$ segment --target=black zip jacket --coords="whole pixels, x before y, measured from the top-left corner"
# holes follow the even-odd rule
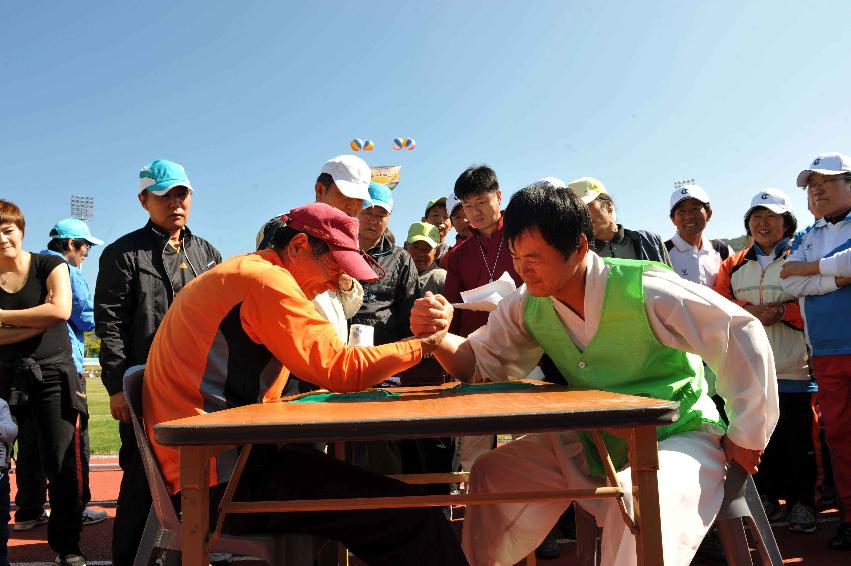
[[[367,252],[385,270],[385,278],[362,284],[364,291],[363,303],[360,309],[350,320],[350,324],[364,324],[374,327],[374,344],[379,345],[397,341],[412,335],[410,328],[410,314],[414,301],[422,295],[415,265],[409,254],[403,249],[393,244],[385,234],[374,247]]]
[[[101,378],[110,396],[121,391],[126,368],[145,363],[155,333],[174,298],[174,291],[163,261],[163,251],[169,240],[169,235],[150,221],[143,228],[127,234],[106,247],[101,254],[94,298],[95,331],[101,342],[100,354]],[[209,242],[192,234],[188,228],[184,228],[183,244],[193,278],[221,263],[221,255]]]

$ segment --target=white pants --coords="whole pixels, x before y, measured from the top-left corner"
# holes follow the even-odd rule
[[[705,534],[713,522],[722,502],[726,463],[719,436],[706,432],[690,432],[672,436],[660,443],[658,476],[664,562],[668,566],[688,566]],[[575,433],[556,434],[550,433],[525,436],[480,456],[472,470],[468,493],[504,493],[508,492],[588,488],[605,485],[605,481],[588,478],[581,446]],[[463,533],[463,549],[471,566],[512,565],[520,561],[540,544],[570,503],[564,501],[476,505],[467,507]],[[601,562],[603,566],[636,565],[635,538],[626,527],[615,499],[581,501],[582,506],[595,515],[597,523],[603,530]],[[617,475],[626,492],[627,509],[632,512],[631,473],[628,467]]]

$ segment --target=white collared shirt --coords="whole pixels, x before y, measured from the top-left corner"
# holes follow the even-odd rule
[[[752,449],[764,449],[779,416],[776,372],[771,348],[762,324],[745,310],[709,289],[680,278],[669,270],[660,267],[647,270],[643,278],[647,315],[652,331],[663,345],[700,355],[717,374],[716,392],[726,401],[726,410],[730,418],[729,437],[738,445]],[[490,380],[501,381],[526,377],[539,361],[543,351],[529,333],[524,323],[526,289],[525,285],[501,301],[496,310],[490,314],[487,324],[471,334],[468,340],[474,352],[476,361],[474,381]],[[609,269],[599,256],[590,251],[584,261],[587,269],[584,303],[585,319],[557,300],[553,301],[558,316],[569,336],[580,350],[584,350],[596,333],[600,323]]]
[[[720,254],[713,249],[710,239],[703,236],[700,247],[693,246],[685,241],[677,232],[671,240],[675,246],[668,252],[670,257],[674,271],[685,279],[708,287],[713,288],[722,260]]]

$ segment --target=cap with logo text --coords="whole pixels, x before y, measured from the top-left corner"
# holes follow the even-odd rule
[[[708,205],[710,202],[709,197],[703,188],[696,184],[690,184],[692,183],[678,187],[671,195],[669,209],[672,213],[674,209],[681,201],[688,199],[694,199],[704,204]]]
[[[774,188],[768,188],[754,195],[751,201],[751,205],[745,215],[746,219],[754,209],[761,207],[765,208],[776,214],[783,214],[791,211],[791,203],[789,197],[784,193],[778,189]]]
[[[851,158],[844,154],[836,152],[827,152],[819,155],[812,161],[808,169],[801,171],[797,178],[797,187],[806,187],[808,183],[809,178],[812,173],[818,173],[829,176],[840,175],[851,173]]]

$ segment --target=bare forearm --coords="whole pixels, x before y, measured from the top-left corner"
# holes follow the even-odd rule
[[[20,342],[39,335],[43,333],[45,329],[27,328],[0,328],[0,346],[4,345],[13,344]]]
[[[447,334],[438,347],[434,352],[434,356],[448,373],[460,381],[467,382],[471,381],[475,372],[475,358],[473,350],[465,338],[452,334]]]
[[[46,303],[32,308],[15,310],[0,310],[0,323],[11,326],[38,329],[42,331],[58,322],[66,321],[70,315],[70,305],[62,305],[51,303]]]

